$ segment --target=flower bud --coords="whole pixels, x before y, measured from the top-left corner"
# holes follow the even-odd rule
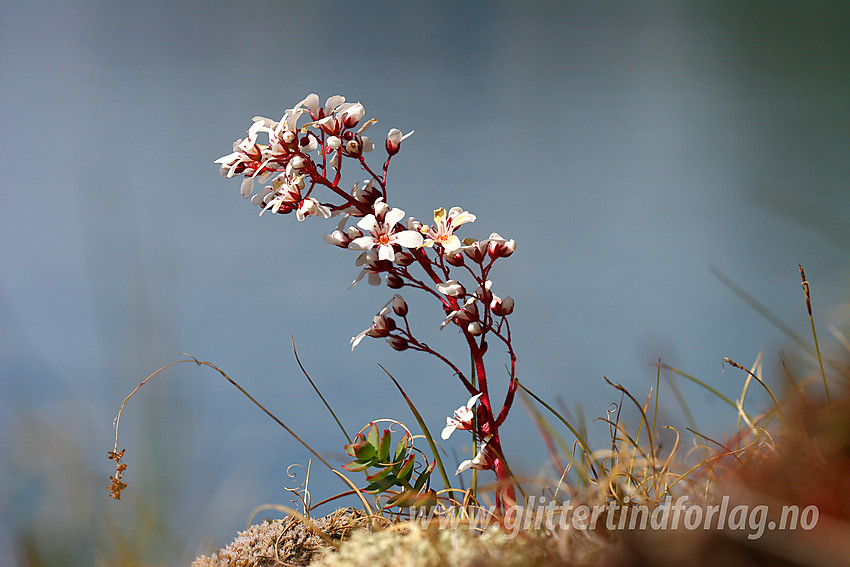
[[[329,244],[343,248],[347,248],[349,243],[353,240],[346,233],[338,229],[329,234],[324,235],[324,240]]]
[[[411,265],[415,261],[415,257],[410,253],[405,251],[395,253],[394,263],[400,266],[405,267]]]
[[[395,155],[400,149],[400,145],[402,141],[411,135],[413,131],[403,136],[400,130],[393,128],[388,133],[385,144],[386,151],[391,156]]]
[[[394,289],[399,289],[405,286],[404,280],[400,276],[391,273],[386,276],[386,284],[389,288]]]
[[[393,310],[398,316],[403,317],[407,316],[408,310],[408,306],[405,300],[399,295],[397,294],[393,296],[392,305]]]
[[[451,297],[460,297],[466,294],[465,288],[457,280],[448,280],[447,282],[435,284],[437,291]]]
[[[478,320],[479,317],[477,305],[475,298],[470,297],[470,298],[466,300],[461,312],[461,316],[470,321]]]
[[[471,323],[467,326],[467,330],[470,334],[474,336],[478,336],[482,334],[484,329],[480,323],[476,321]]]
[[[478,286],[475,293],[476,297],[484,304],[490,303],[493,297],[493,293],[489,290],[492,284],[491,280],[487,280],[483,286]]]
[[[516,241],[513,239],[505,241],[504,240],[498,241],[490,241],[487,248],[488,255],[493,259],[510,256],[516,250]]]
[[[494,296],[490,304],[491,311],[497,316],[506,316],[512,313],[514,308],[514,300],[510,297],[505,297],[504,299]]]
[[[453,266],[458,267],[462,266],[464,263],[464,258],[463,254],[459,252],[456,252],[451,254],[445,254],[444,257],[447,263]]]
[[[291,145],[295,143],[297,139],[295,132],[289,131],[285,131],[281,136],[281,140],[285,145]]]
[[[304,159],[300,156],[296,155],[291,158],[288,164],[293,170],[299,170],[303,168],[305,164]]]
[[[396,323],[392,318],[385,315],[380,314],[373,317],[373,324],[366,334],[372,337],[386,337],[393,331],[396,329]]]
[[[352,240],[359,238],[363,236],[363,232],[359,228],[355,226],[351,226],[346,229],[346,233],[348,237]]]
[[[423,227],[422,223],[411,216],[408,219],[406,223],[406,227],[408,230],[412,230],[420,232]]]
[[[389,205],[387,205],[382,199],[378,199],[374,204],[374,214],[377,219],[382,220],[386,214],[390,209]]]
[[[340,148],[342,144],[342,142],[339,137],[335,136],[330,136],[326,141],[326,147],[330,150],[326,153],[330,153],[330,151],[336,150]]]
[[[346,128],[351,128],[357,125],[364,115],[365,113],[365,108],[358,102],[347,107],[343,114],[343,123]]]
[[[470,241],[464,240],[465,246],[464,251],[469,258],[474,262],[479,264],[483,262],[486,256],[487,241],[479,242],[481,241]]]
[[[373,204],[381,195],[380,190],[375,187],[372,180],[367,180],[364,184],[362,188],[356,183],[352,190],[352,195],[356,201],[368,204]]]
[[[403,351],[407,349],[409,345],[408,341],[402,337],[396,336],[388,336],[386,339],[387,343],[396,351]]]
[[[386,139],[385,146],[387,153],[391,156],[395,155],[400,149],[400,145],[402,137],[402,132],[399,130],[394,128],[389,131]]]

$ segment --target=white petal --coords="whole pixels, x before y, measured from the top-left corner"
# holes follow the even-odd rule
[[[456,228],[461,225],[470,222],[474,222],[476,219],[476,215],[472,214],[465,211],[458,211],[459,214],[456,216],[450,214],[452,217],[452,227]]]
[[[383,260],[394,261],[395,257],[395,253],[393,248],[391,244],[383,244],[379,246],[378,260]]]
[[[245,198],[249,198],[253,192],[254,182],[254,177],[245,177],[242,182],[241,187],[241,195]]]
[[[387,227],[391,229],[393,227],[400,221],[404,218],[405,214],[403,210],[396,208],[392,208],[386,213],[385,218],[385,223]]]
[[[451,418],[447,418],[447,423],[446,427],[442,430],[441,435],[442,440],[448,440],[453,432],[457,429],[457,423],[452,422]]]
[[[375,239],[371,236],[364,236],[353,240],[349,243],[348,248],[355,250],[369,250],[373,248],[375,244]]]
[[[335,95],[328,98],[325,105],[324,109],[326,114],[330,114],[334,110],[340,105],[345,102],[345,98],[340,95]]]
[[[459,422],[466,423],[471,423],[474,415],[470,408],[463,406],[455,410],[454,414],[456,418]]]
[[[377,123],[377,119],[373,118],[364,123],[358,130],[356,133],[361,134],[367,130],[373,125]]]
[[[456,310],[453,310],[455,311],[450,312],[446,318],[445,318],[440,327],[441,330],[453,320],[455,316],[460,312]]]
[[[347,289],[351,289],[368,273],[365,269],[360,272],[356,278],[352,282]]]
[[[423,236],[416,231],[406,230],[393,235],[391,241],[395,243],[408,248],[420,248],[423,244]]]
[[[442,243],[444,249],[447,254],[451,254],[458,250],[461,246],[460,240],[456,235],[452,235]]]
[[[369,330],[370,329],[366,329],[354,337],[352,337],[351,341],[350,341],[352,345],[351,350],[353,351],[355,347],[359,344],[366,335],[366,334]]]
[[[471,409],[482,395],[483,395],[483,392],[474,396],[469,399],[466,405],[467,408]]]
[[[464,461],[460,463],[459,467],[457,468],[456,475],[460,474],[461,472],[465,471],[474,465],[472,460],[464,460]]]
[[[300,106],[302,105],[309,109],[314,115],[318,115],[319,105],[319,98],[317,94],[312,93],[306,97],[299,105]]]
[[[373,214],[366,214],[356,225],[363,230],[367,231],[374,232],[378,225],[377,220]]]

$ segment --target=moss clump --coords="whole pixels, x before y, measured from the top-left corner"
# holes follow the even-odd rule
[[[319,551],[329,547],[328,543],[297,518],[290,517],[268,521],[253,525],[239,534],[231,544],[209,556],[201,556],[193,561],[192,567],[268,567],[284,565],[308,566]],[[332,540],[339,541],[347,538],[355,531],[367,529],[371,524],[371,519],[365,514],[357,510],[345,508],[313,521],[314,526]]]

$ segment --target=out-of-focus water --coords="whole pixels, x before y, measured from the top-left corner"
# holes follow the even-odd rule
[[[494,291],[517,299],[513,327],[521,377],[540,394],[599,417],[618,396],[600,380],[603,374],[643,396],[654,383],[657,357],[737,396],[742,377],[721,367],[724,355],[750,365],[761,351],[770,361],[789,340],[710,274],[714,265],[805,336],[807,327],[797,265],[803,263],[812,285],[818,323],[841,324],[846,314],[850,208],[850,20],[846,4],[777,2],[585,3],[564,2],[379,4],[283,2],[122,3],[79,1],[6,3],[0,29],[2,132],[0,214],[0,412],[2,467],[0,563],[23,562],[15,533],[55,530],[70,557],[84,564],[103,551],[92,525],[116,539],[144,531],[175,564],[241,530],[252,506],[287,501],[285,467],[309,459],[301,447],[210,371],[184,365],[145,387],[123,417],[130,487],[123,502],[105,502],[112,420],[122,398],[149,373],[186,352],[218,364],[331,458],[341,453],[341,437],[295,366],[289,339],[294,332],[303,362],[352,430],[377,417],[411,418],[376,363],[382,363],[399,378],[434,428],[467,396],[441,365],[371,340],[349,353],[349,337],[364,329],[391,292],[363,284],[345,291],[356,272],[354,255],[329,247],[320,238],[334,223],[264,216],[239,197],[239,182],[222,179],[213,163],[248,128],[252,115],[278,116],[310,92],[359,99],[379,122],[371,131],[380,140],[390,127],[416,131],[391,168],[392,204],[424,220],[437,206],[461,205],[479,217],[462,234],[483,237],[493,231],[518,240],[518,251],[494,271]],[[504,441],[508,455],[534,475],[546,452],[519,406]],[[699,389],[685,387],[701,429],[721,433],[735,416]],[[314,470],[315,500],[341,487]],[[435,334],[442,314],[425,312],[418,328]],[[682,419],[672,395],[661,401],[667,419]],[[161,514],[163,525],[137,519],[138,510]]]

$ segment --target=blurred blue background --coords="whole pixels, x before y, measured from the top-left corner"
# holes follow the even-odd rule
[[[823,328],[846,320],[850,213],[850,9],[846,2],[402,2],[3,2],[0,29],[2,181],[0,218],[0,560],[3,565],[182,564],[229,541],[257,504],[288,502],[286,466],[309,460],[307,452],[212,371],[187,365],[170,370],[146,386],[123,414],[121,448],[126,448],[129,486],[121,503],[107,499],[113,419],[121,401],[145,376],[186,352],[219,365],[318,449],[341,463],[341,436],[298,371],[289,342],[293,332],[303,362],[351,430],[381,416],[414,422],[376,363],[380,362],[398,377],[435,431],[467,395],[447,370],[421,355],[393,352],[381,341],[366,341],[351,354],[348,339],[365,327],[392,291],[363,284],[345,291],[357,272],[353,255],[326,245],[321,238],[335,223],[264,215],[239,197],[239,182],[220,177],[213,160],[227,153],[257,114],[276,118],[311,92],[363,102],[378,141],[391,127],[414,131],[391,167],[391,202],[424,221],[435,207],[461,205],[479,217],[462,235],[484,238],[493,230],[518,241],[518,251],[494,271],[494,292],[516,298],[513,328],[521,378],[540,394],[599,417],[620,397],[600,377],[624,383],[641,399],[654,383],[658,357],[736,397],[743,377],[721,367],[724,355],[749,366],[761,351],[771,361],[788,339],[711,274],[714,265],[805,336],[808,326],[796,264],[803,263],[813,287],[816,320]],[[536,475],[546,462],[545,448],[519,405],[503,442],[515,468]],[[734,412],[703,391],[683,385],[702,431],[721,436],[734,422]],[[453,336],[438,336],[439,311],[413,311],[421,337],[450,346]],[[315,501],[345,487],[314,465],[311,483]],[[682,422],[680,408],[669,391],[661,397],[666,421]],[[494,355],[490,371],[498,376],[503,363]],[[446,448],[460,452],[464,441],[453,439]]]

